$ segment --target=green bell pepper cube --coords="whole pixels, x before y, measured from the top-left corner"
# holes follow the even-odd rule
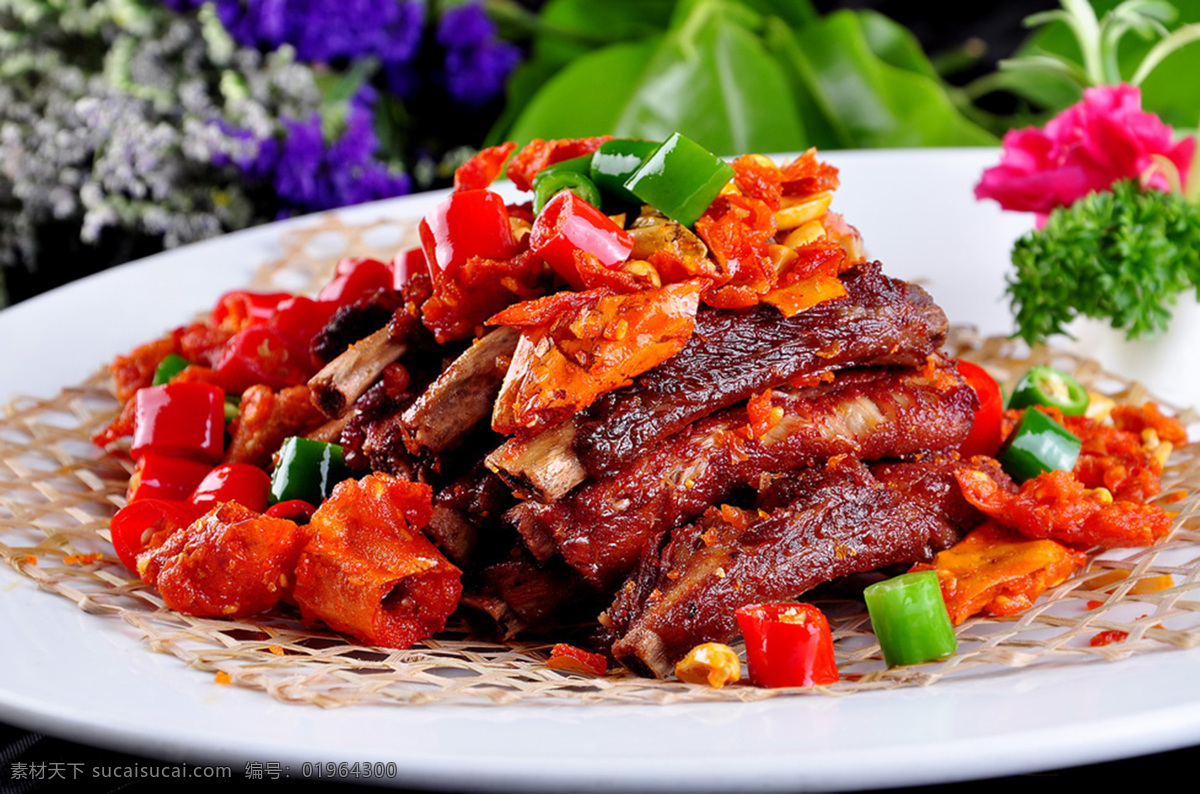
[[[344,461],[342,446],[293,436],[287,439],[280,448],[279,459],[271,477],[270,504],[299,499],[317,506],[332,493],[334,486],[350,477],[350,472]]]
[[[869,586],[863,591],[871,623],[888,666],[914,664],[945,658],[957,649],[956,636],[946,608],[936,571],[921,571],[901,575]]]
[[[601,191],[624,203],[640,203],[639,198],[625,188],[625,183],[633,174],[659,146],[660,142],[630,139],[613,139],[604,143],[592,154],[589,173],[592,180]]]
[[[1080,415],[1086,412],[1089,402],[1088,393],[1077,380],[1068,374],[1046,366],[1034,366],[1017,382],[1008,404],[1009,408],[1019,409],[1039,405],[1056,408],[1065,415]]]
[[[159,363],[154,372],[152,386],[160,386],[168,383],[191,364],[188,360],[177,354],[169,354]]]
[[[734,175],[734,170],[730,165],[686,137],[675,133],[656,149],[624,183],[624,187],[640,200],[656,208],[665,215],[685,226],[692,227]]]
[[[1031,479],[1046,471],[1073,469],[1081,449],[1081,440],[1045,413],[1035,408],[1027,408],[1017,426],[998,452],[997,458],[1004,470],[1018,482]]]

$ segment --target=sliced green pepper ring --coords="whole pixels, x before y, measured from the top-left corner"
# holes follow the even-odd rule
[[[1042,411],[1032,408],[1025,410],[1019,423],[1001,448],[996,457],[1004,470],[1018,482],[1031,479],[1046,471],[1059,470],[1069,471],[1073,469],[1081,449],[1081,440]]]
[[[177,354],[172,353],[166,356],[158,365],[154,373],[152,383],[153,386],[160,386],[168,383],[191,364],[188,360]]]
[[[538,174],[534,184],[534,214],[539,215],[552,198],[564,190],[568,190],[593,207],[599,208],[601,200],[600,191],[584,172],[569,170],[558,170],[548,171],[544,170]]]
[[[957,643],[955,632],[946,608],[937,573],[931,570],[904,574],[868,586],[863,592],[872,626],[888,666],[914,664],[943,658],[956,651]]]
[[[1038,405],[1056,408],[1065,415],[1080,415],[1086,412],[1089,402],[1089,397],[1087,392],[1078,381],[1068,374],[1046,366],[1035,366],[1023,375],[1016,385],[1008,403],[1009,408],[1020,409]]]

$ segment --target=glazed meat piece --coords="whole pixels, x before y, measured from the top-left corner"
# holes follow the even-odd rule
[[[896,564],[909,564],[930,559],[984,519],[965,501],[954,480],[954,471],[963,467],[984,467],[998,473],[994,461],[979,458],[967,463],[952,457],[869,468],[850,457],[776,481],[764,495],[764,505],[788,500],[767,513],[727,507],[710,510],[699,522],[675,530],[661,550],[649,552],[602,619],[619,638],[612,647],[614,656],[632,670],[664,677],[693,646],[706,641],[730,642],[738,634],[733,612],[745,604],[791,600],[834,578]]]
[[[425,531],[453,562],[464,567],[495,551],[498,544],[506,541],[512,543],[512,533],[500,524],[500,516],[515,502],[505,484],[479,463],[444,487],[439,489],[434,497],[432,517]],[[503,534],[503,539],[497,538],[497,534]]]
[[[877,263],[858,267],[841,278],[848,294],[845,299],[831,300],[786,319],[770,305],[739,311],[707,310],[701,313],[689,344],[680,353],[639,378],[633,385],[607,394],[577,417],[573,447],[591,477],[613,474],[654,443],[681,430],[695,420],[746,399],[765,389],[796,381],[815,382],[823,374],[849,367],[920,364],[943,343],[948,326],[944,314],[921,288],[883,276]]]
[[[403,296],[398,292],[391,290],[379,290],[368,298],[340,307],[327,324],[312,340],[310,347],[315,358],[323,365],[330,363],[353,344],[387,325],[395,313],[403,304]]]
[[[943,342],[948,325],[945,316],[921,288],[883,276],[876,263],[857,267],[842,277],[848,296],[821,304],[787,319],[769,305],[735,312],[706,308],[699,312],[691,339],[681,352],[639,377],[632,385],[607,393],[573,419],[532,439],[512,439],[489,457],[489,464],[516,489],[544,501],[555,501],[587,478],[613,475],[651,447],[695,421],[773,387],[788,383],[808,385],[829,379],[835,371],[862,366],[913,366],[921,363]]]
[[[557,559],[539,563],[523,549],[515,548],[507,558],[485,567],[465,593],[461,605],[464,616],[480,634],[507,641],[522,632],[591,621],[609,599],[594,591],[585,584],[576,572]]]
[[[926,367],[897,370],[874,369],[843,373],[831,384],[775,395],[772,407],[781,409],[776,424],[760,436],[750,432],[748,410],[743,405],[706,418],[655,448],[612,477],[588,482],[563,499],[550,504],[527,501],[505,514],[537,558],[545,559],[557,552],[595,586],[612,588],[630,571],[648,540],[698,516],[709,506],[726,500],[742,487],[756,488],[764,472],[782,473],[817,465],[839,454],[873,460],[957,447],[969,431],[976,403],[974,392],[962,381],[952,363],[935,356]]]

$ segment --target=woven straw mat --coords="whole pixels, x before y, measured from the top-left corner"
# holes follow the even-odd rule
[[[108,519],[122,505],[131,463],[99,452],[88,439],[111,420],[118,407],[99,361],[96,375],[48,400],[19,397],[0,412],[0,556],[17,571],[101,621],[124,621],[140,631],[149,650],[170,653],[208,675],[197,680],[260,689],[281,700],[319,705],[530,702],[536,700],[652,704],[836,695],[933,683],[945,678],[995,675],[1038,664],[1092,664],[1192,647],[1200,643],[1200,603],[1194,601],[1200,570],[1200,443],[1173,452],[1164,477],[1164,494],[1184,497],[1166,506],[1178,514],[1171,534],[1154,548],[1110,552],[1094,559],[1076,576],[1041,597],[1031,609],[1011,619],[972,619],[958,628],[959,650],[944,662],[886,670],[860,600],[833,596],[820,602],[833,621],[842,682],[826,688],[766,690],[739,683],[722,689],[638,678],[622,671],[594,678],[547,668],[549,645],[529,643],[496,644],[472,638],[462,626],[453,625],[436,638],[404,651],[361,646],[342,636],[305,627],[292,611],[244,621],[194,618],[168,611],[155,591],[141,584],[116,558],[108,539]],[[385,257],[414,240],[412,225],[390,220],[351,228],[329,215],[316,226],[285,237],[283,258],[262,268],[251,287],[265,289],[318,284],[342,255]],[[1105,372],[1093,362],[1042,348],[1031,353],[1004,339],[975,339],[968,330],[956,329],[951,347],[983,365],[1008,386],[1032,364],[1050,364],[1073,373],[1085,385],[1125,403],[1154,399],[1145,388]],[[1126,640],[1093,648],[1088,640],[1108,629],[1128,632]],[[1198,414],[1157,401],[1195,432]],[[1170,574],[1174,585],[1145,594],[1145,583]],[[1112,585],[1113,571],[1129,574]]]

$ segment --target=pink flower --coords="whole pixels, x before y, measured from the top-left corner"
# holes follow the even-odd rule
[[[1004,209],[1039,213],[1043,217],[1058,206],[1067,206],[1091,192],[1107,190],[1117,180],[1141,177],[1153,163],[1152,154],[1167,156],[1183,176],[1188,172],[1196,142],[1193,137],[1174,142],[1173,132],[1158,116],[1142,111],[1140,89],[1129,85],[1095,87],[1085,91],[1083,100],[1051,119],[1043,129],[1029,128],[1005,134],[1000,165],[986,170],[974,191],[977,199],[994,198]],[[1169,185],[1161,173],[1155,173],[1148,182],[1149,187],[1166,190]]]

